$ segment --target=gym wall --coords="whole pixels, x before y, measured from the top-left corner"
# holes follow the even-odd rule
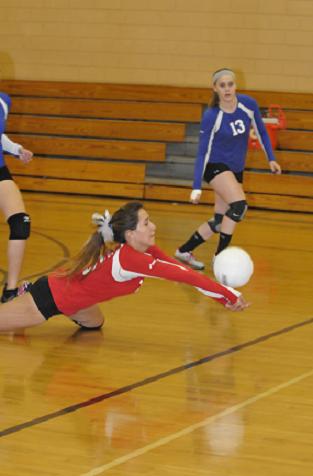
[[[214,70],[224,66],[233,68],[238,74],[239,86],[246,89],[300,92],[312,92],[313,58],[313,0],[226,0],[222,2],[207,0],[88,0],[1,0],[0,9],[0,79],[28,79],[48,81],[72,81],[168,85],[206,87]]]

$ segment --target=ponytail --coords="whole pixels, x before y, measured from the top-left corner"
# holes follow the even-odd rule
[[[76,256],[69,260],[69,262],[67,266],[61,270],[61,275],[71,278],[79,274],[83,269],[88,267],[92,267],[96,264],[100,257],[106,255],[109,251],[100,233],[96,230],[90,237],[86,243]]]
[[[69,265],[61,270],[61,275],[72,278],[80,274],[86,268],[92,267],[96,264],[100,257],[108,254],[111,250],[106,243],[126,243],[125,234],[127,230],[135,230],[138,222],[138,211],[144,207],[140,202],[129,202],[114,213],[112,218],[107,209],[103,215],[95,212],[92,216],[92,222],[97,225],[98,229],[94,232],[86,243],[76,256],[69,261]]]
[[[218,107],[220,102],[220,100],[218,94],[214,91],[213,90],[211,101],[209,105],[211,108]]]

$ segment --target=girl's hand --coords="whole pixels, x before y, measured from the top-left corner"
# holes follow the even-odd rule
[[[201,190],[192,190],[190,197],[190,202],[194,204],[198,204],[200,200],[201,194],[202,193]]]
[[[241,311],[250,306],[250,303],[247,303],[243,297],[244,296],[240,295],[237,300],[234,304],[228,303],[224,306],[228,309],[232,311]]]
[[[272,173],[277,174],[281,174],[281,168],[279,164],[277,164],[279,163],[275,161],[271,161],[269,162],[270,168]]]
[[[25,164],[29,163],[32,159],[33,157],[33,153],[30,151],[21,147],[19,155],[19,159]]]

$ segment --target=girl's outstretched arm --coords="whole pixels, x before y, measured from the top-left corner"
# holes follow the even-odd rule
[[[138,276],[158,278],[188,284],[193,286],[201,292],[224,305],[229,304],[228,308],[232,310],[239,310],[243,309],[247,306],[244,299],[239,292],[231,288],[226,287],[212,280],[208,277],[191,269],[186,267],[175,260],[167,261],[156,257],[151,254],[138,252],[128,246],[124,248],[121,248],[119,256],[120,275],[132,277]]]

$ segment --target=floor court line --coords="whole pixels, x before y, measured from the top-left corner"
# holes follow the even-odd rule
[[[313,368],[312,370],[271,388],[252,397],[240,403],[230,407],[195,424],[189,426],[179,431],[136,450],[131,452],[108,463],[93,469],[86,473],[81,474],[80,476],[97,476],[109,470],[158,448],[172,442],[193,432],[203,427],[224,416],[232,414],[239,410],[274,394],[290,386],[298,383],[307,378],[311,377],[313,374]]]
[[[84,408],[101,402],[107,399],[119,396],[128,392],[174,375],[192,368],[217,359],[240,351],[271,339],[293,331],[302,327],[313,323],[313,317],[305,320],[277,330],[270,333],[266,334],[216,353],[174,368],[168,370],[152,376],[147,377],[144,379],[119,388],[111,392],[99,395],[88,400],[74,404],[56,411],[10,427],[0,430],[0,438],[32,427],[56,418],[61,417]]]

